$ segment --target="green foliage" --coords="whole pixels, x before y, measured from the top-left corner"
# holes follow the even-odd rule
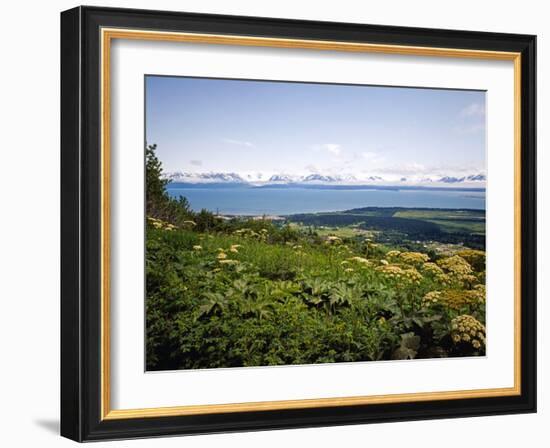
[[[146,165],[146,178],[147,200],[147,209],[151,215],[153,211],[152,209],[155,205],[162,202],[166,197],[165,187],[168,183],[168,181],[162,178],[162,166],[160,161],[156,155],[156,144],[154,145],[146,145],[145,149]]]
[[[427,241],[433,240],[445,243],[464,243],[466,246],[481,250],[485,250],[485,212],[481,210],[464,209],[460,210],[438,209],[424,209],[420,208],[410,209],[398,207],[367,207],[338,212],[297,214],[289,216],[289,220],[308,226],[356,226],[362,229],[374,231],[379,231],[378,241],[386,244],[397,245],[414,250],[419,248],[414,242],[420,240]]]
[[[373,258],[367,264],[344,244],[313,243],[305,233],[296,244],[278,242],[268,231],[262,238],[255,223],[247,223],[258,232],[235,232],[233,225],[225,232],[198,232],[194,228],[173,230],[150,228],[147,234],[147,367],[151,370],[362,361],[385,359],[407,359],[416,357],[461,356],[467,347],[456,346],[450,337],[451,319],[468,312],[484,323],[484,305],[469,301],[459,308],[423,301],[428,292],[462,287],[458,284],[448,285],[430,273],[423,275],[403,263],[400,268],[404,277],[394,278],[376,267],[379,261]],[[399,259],[417,262],[410,255]]]
[[[206,210],[196,213],[191,211],[186,198],[172,199],[166,194],[161,165],[152,146],[147,147],[147,205],[148,221],[146,238],[146,357],[148,370],[184,369],[340,362],[482,355],[485,349],[485,291],[483,285],[485,274],[485,253],[465,249],[458,255],[435,259],[433,252],[400,252],[366,238],[360,229],[356,232],[320,234],[307,227],[274,223],[266,220],[237,218],[223,221]]]
[[[145,159],[146,199],[146,210],[149,217],[155,218],[177,226],[184,225],[186,221],[193,221],[197,220],[201,230],[206,230],[214,227],[220,223],[218,219],[211,213],[207,211],[202,211],[196,215],[190,208],[190,205],[187,199],[181,196],[177,199],[170,197],[166,191],[166,187],[169,181],[163,177],[162,165],[156,154],[156,150],[157,146],[153,144],[145,146]]]

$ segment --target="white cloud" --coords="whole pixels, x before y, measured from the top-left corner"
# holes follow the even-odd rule
[[[340,155],[340,152],[342,152],[342,147],[341,149],[340,145],[333,143],[326,143],[322,146],[329,152],[335,155],[336,156]]]
[[[223,142],[235,145],[247,147],[254,147],[254,144],[248,141],[239,140],[226,138],[222,140],[224,141]]]
[[[458,123],[452,128],[455,133],[462,134],[469,134],[481,132],[485,130],[485,107],[484,103],[472,103],[465,107],[460,111],[459,116]]]
[[[342,151],[342,147],[340,144],[332,143],[323,143],[325,144],[321,144],[313,145],[312,148],[317,151],[326,151],[331,154],[335,156],[339,156],[340,155]]]
[[[485,105],[481,103],[472,103],[461,110],[460,115],[463,117],[484,117],[485,115]]]
[[[381,155],[377,152],[371,151],[365,151],[361,153],[361,158],[356,162],[358,166],[360,165],[367,166],[371,170],[375,169],[378,167],[382,167],[386,165],[387,161],[385,157]]]
[[[409,163],[393,164],[389,166],[380,167],[375,171],[379,174],[387,174],[396,176],[401,177],[407,175],[422,175],[426,174],[431,173],[432,169],[421,164],[414,162]]]
[[[337,144],[328,143],[323,145],[324,149],[325,149],[329,152],[335,155],[339,155],[341,152],[341,145]]]
[[[418,182],[423,182],[427,179],[431,179],[431,181],[436,181],[442,177],[448,176],[453,177],[465,177],[469,175],[486,174],[485,168],[476,164],[470,164],[459,166],[454,165],[430,166],[414,162],[386,165],[378,168],[362,170],[362,174],[377,175],[388,181],[397,181],[404,177],[409,181]]]
[[[476,123],[474,124],[466,124],[458,125],[454,127],[454,131],[460,134],[470,134],[477,133],[483,131],[485,131],[485,123]]]

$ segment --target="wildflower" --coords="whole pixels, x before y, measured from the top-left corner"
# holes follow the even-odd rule
[[[465,307],[478,305],[484,302],[485,298],[484,293],[478,290],[454,290],[450,289],[442,292],[438,291],[433,291],[426,294],[422,300],[423,305],[427,306],[439,303],[449,308],[457,311]]]
[[[444,273],[436,278],[442,284],[447,286],[451,284],[451,279],[449,275]]]
[[[474,288],[468,293],[471,295],[472,299],[476,299],[478,301],[482,303],[484,303],[486,299],[486,289],[485,285],[481,284],[474,286]]]
[[[438,291],[431,291],[424,295],[422,299],[422,305],[427,306],[438,303],[440,301],[442,292]]]
[[[183,221],[184,226],[185,225],[188,225],[193,227],[197,225],[196,224],[194,221],[190,220],[187,220]]]
[[[223,252],[221,252],[217,255],[217,259],[219,260],[223,260],[227,258],[227,254]]]
[[[194,245],[193,248],[193,250],[197,251],[201,251],[203,249],[201,245]]]
[[[450,282],[450,277],[446,274],[444,272],[438,265],[432,262],[427,262],[422,265],[422,272],[433,278],[438,281],[444,285],[448,285]]]
[[[398,255],[399,258],[403,263],[415,266],[419,266],[428,261],[429,260],[429,256],[425,254],[417,252],[403,252]]]
[[[400,254],[401,252],[397,250],[392,250],[388,252],[387,251],[386,257],[391,260],[397,258]]]
[[[423,277],[422,276],[416,269],[412,268],[403,271],[406,279],[411,283],[416,284],[420,283]]]
[[[422,271],[433,276],[437,276],[443,274],[444,272],[438,265],[432,262],[425,262],[422,267]]]
[[[352,268],[346,268],[344,271],[344,272],[349,273],[355,272],[354,271],[354,269]]]
[[[392,278],[396,278],[402,275],[403,271],[399,266],[395,265],[384,265],[377,268],[375,269],[384,275],[386,277]]]
[[[451,325],[451,337],[454,343],[458,343],[462,342],[470,344],[473,348],[477,350],[481,348],[485,345],[485,326],[471,315],[460,315],[452,320]]]
[[[420,283],[423,277],[415,268],[403,269],[399,266],[395,265],[381,265],[375,269],[388,279],[394,280],[398,282],[396,286],[403,287]]]
[[[477,279],[473,274],[472,268],[468,262],[464,259],[458,255],[455,255],[450,257],[441,259],[436,262],[443,270],[447,271],[451,278],[459,282],[464,283],[473,283],[477,281]]]
[[[448,290],[445,294],[445,299],[446,303],[449,308],[457,310],[465,306],[476,305],[482,302],[481,297],[479,293],[471,291],[455,290]],[[484,301],[484,295],[483,298]]]
[[[381,259],[380,262],[381,265],[388,265],[389,263],[387,260],[383,259]]]
[[[484,251],[471,249],[465,249],[457,252],[457,256],[458,255],[467,261],[472,267],[478,271],[484,270],[486,262],[486,255]]]
[[[327,239],[327,244],[338,244],[342,241],[341,240],[339,237],[335,236],[328,236]]]
[[[231,245],[229,250],[234,253],[238,253],[238,249],[243,246],[237,244],[233,244],[235,245]]]
[[[218,261],[220,262],[218,263],[225,265],[234,265],[239,264],[239,262],[238,260],[226,259],[222,259]]]
[[[369,260],[365,258],[357,256],[353,256],[355,257],[352,257],[348,260],[354,261],[361,264],[367,265],[371,264]]]

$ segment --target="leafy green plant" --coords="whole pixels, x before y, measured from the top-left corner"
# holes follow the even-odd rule
[[[482,355],[485,348],[485,255],[483,251],[463,248],[459,254],[435,257],[431,249],[404,250],[370,241],[365,235],[352,232],[316,231],[312,228],[243,218],[222,221],[208,211],[192,212],[186,198],[172,199],[166,194],[161,165],[155,155],[155,146],[149,146],[147,152],[146,310],[146,357],[148,370],[217,368],[224,367],[322,363]]]

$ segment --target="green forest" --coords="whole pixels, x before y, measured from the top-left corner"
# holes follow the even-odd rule
[[[206,210],[194,212],[185,198],[170,198],[155,145],[146,146],[146,370],[191,369],[472,356],[485,355],[485,279],[484,216],[475,211],[367,208],[328,214],[293,215],[279,221],[241,217],[221,218]]]

